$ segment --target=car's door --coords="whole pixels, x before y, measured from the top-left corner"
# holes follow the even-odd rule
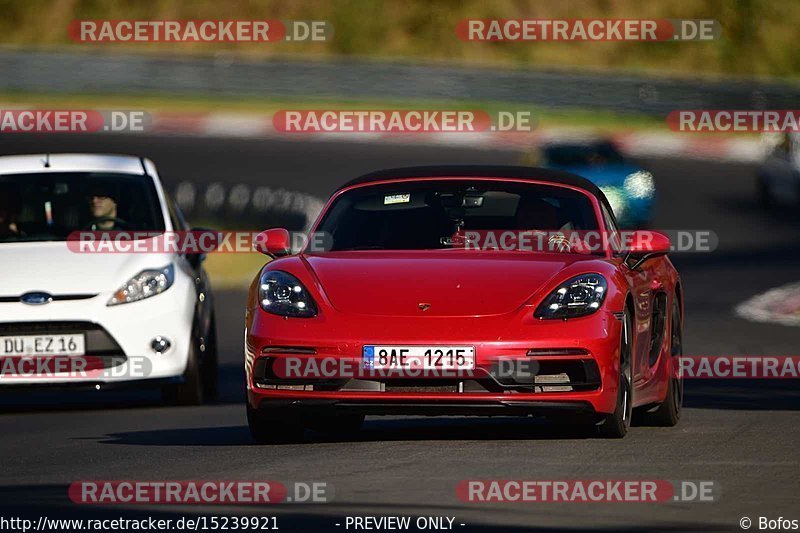
[[[669,307],[669,299],[664,282],[668,275],[665,259],[661,257],[646,260],[634,269],[629,269],[631,274],[636,279],[634,298],[637,309],[638,328],[636,352],[636,374],[635,381],[648,382],[653,376],[653,372],[666,332],[667,319]]]
[[[620,267],[627,280],[634,303],[633,354],[633,376],[634,384],[647,379],[649,375],[649,367],[647,363],[650,341],[650,325],[652,314],[652,307],[654,286],[652,281],[658,277],[655,266],[649,261],[634,269],[629,267],[634,263],[621,261]],[[601,204],[601,209],[605,225],[610,234],[609,241],[617,251],[621,251],[619,232],[615,219],[605,206]]]

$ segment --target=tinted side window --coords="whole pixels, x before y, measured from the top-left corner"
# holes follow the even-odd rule
[[[189,230],[188,225],[185,220],[180,210],[169,195],[165,193],[165,197],[167,198],[167,205],[168,211],[173,227],[174,231]]]
[[[613,216],[609,211],[604,204],[601,204],[601,210],[606,228],[609,233],[609,241],[613,250],[617,252],[621,251],[621,245],[618,227],[617,228],[616,222]]]

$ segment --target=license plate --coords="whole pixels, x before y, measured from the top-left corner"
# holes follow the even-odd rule
[[[61,334],[59,335],[31,335],[9,336],[0,336],[0,356],[25,356],[48,355],[85,355],[85,334]]]
[[[437,369],[470,370],[475,368],[475,349],[471,346],[402,346],[366,345],[363,349],[363,358],[364,368],[380,370]]]

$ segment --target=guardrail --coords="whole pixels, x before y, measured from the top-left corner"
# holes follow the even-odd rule
[[[295,61],[272,59],[263,61],[236,59],[223,55],[211,59],[122,54],[2,50],[0,54],[0,91],[79,92],[135,94],[144,92],[231,96],[412,99],[431,100],[473,100],[522,103],[539,106],[588,108],[662,115],[676,109],[793,109],[800,100],[800,85],[785,83],[763,83],[741,80],[712,81],[661,78],[605,73],[573,73],[489,68],[418,65],[361,61]]]

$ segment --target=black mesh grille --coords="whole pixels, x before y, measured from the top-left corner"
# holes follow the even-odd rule
[[[85,339],[86,355],[105,356],[125,356],[124,352],[118,344],[104,328],[96,323],[80,321],[53,321],[51,322],[22,322],[0,323],[0,336],[17,335],[40,335],[51,334],[84,333]]]

